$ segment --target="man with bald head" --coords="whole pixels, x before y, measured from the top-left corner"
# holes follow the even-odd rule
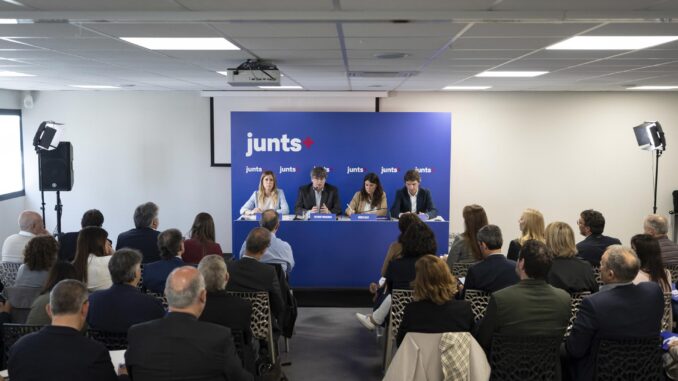
[[[24,263],[23,251],[25,246],[31,238],[37,235],[44,235],[49,233],[44,227],[42,218],[38,213],[31,211],[25,211],[20,214],[18,222],[20,231],[16,234],[9,236],[4,242],[2,247],[1,258],[2,262]]]
[[[254,379],[253,375],[244,370],[236,352],[230,329],[226,327],[198,320],[204,309],[206,300],[205,279],[195,267],[185,266],[173,270],[168,277],[165,286],[165,294],[168,300],[169,312],[164,318],[132,326],[128,332],[129,345],[125,355],[126,365],[129,373],[134,380],[164,380],[168,379],[215,380],[237,381]]]
[[[583,299],[571,332],[565,343],[566,350],[571,362],[572,380],[593,380],[595,367],[596,351],[601,338],[633,338],[658,337],[660,330],[664,304],[662,291],[656,282],[644,282],[634,285],[633,281],[640,267],[640,261],[632,249],[618,245],[613,245],[606,250],[601,259],[601,278],[604,284],[599,292]]]
[[[291,248],[290,244],[279,238],[276,235],[280,227],[280,220],[277,212],[271,208],[261,213],[260,226],[270,231],[271,233],[271,241],[269,246],[259,261],[263,263],[276,264],[280,264],[284,272],[288,274],[291,272],[295,264],[292,248]],[[241,258],[245,255],[246,245],[244,241],[239,254]]]
[[[678,244],[677,244],[668,238],[668,220],[664,215],[652,214],[646,217],[644,221],[644,233],[651,235],[657,239],[659,243],[664,265],[678,265]]]

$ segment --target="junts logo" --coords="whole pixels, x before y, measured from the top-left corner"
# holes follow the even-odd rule
[[[302,144],[308,149],[315,143],[310,137],[306,137],[303,141],[299,138],[289,138],[287,134],[283,134],[280,138],[255,138],[252,132],[247,132],[247,146],[246,157],[251,157],[254,152],[300,152],[302,149]]]
[[[381,174],[388,173],[399,173],[399,168],[393,167],[381,167]]]
[[[356,173],[363,173],[365,172],[365,168],[361,167],[352,167],[348,166],[347,169],[347,174]]]

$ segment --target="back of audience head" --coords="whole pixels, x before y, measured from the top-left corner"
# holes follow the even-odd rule
[[[168,260],[181,255],[184,250],[183,237],[181,232],[177,229],[172,229],[165,230],[158,235],[157,242],[158,247],[160,251],[160,255],[161,259]]]
[[[587,236],[591,234],[595,235],[599,235],[603,233],[605,226],[605,219],[601,212],[591,209],[581,211],[580,218],[578,221],[579,228],[582,235]]]
[[[135,287],[140,277],[140,265],[142,261],[142,255],[139,251],[132,249],[125,248],[116,251],[112,256],[108,264],[108,268],[110,273],[112,282],[115,284],[133,284]]]
[[[649,234],[637,234],[631,238],[631,247],[635,252],[640,262],[640,269],[641,269],[648,273],[650,280],[651,280],[664,285],[665,287],[670,288],[670,285],[665,271],[659,243],[655,237]]]
[[[279,217],[276,211],[272,209],[264,210],[261,215],[260,226],[272,232],[276,231],[279,225]]]
[[[528,208],[523,212],[519,221],[521,233],[520,241],[521,245],[528,240],[537,240],[543,242],[545,241],[545,226],[543,214],[539,210]]]
[[[88,293],[86,285],[79,281],[71,279],[65,279],[56,284],[50,293],[49,312],[53,319],[55,316],[72,315],[81,314],[83,305],[88,302]]]
[[[18,221],[19,229],[22,231],[29,232],[36,235],[45,233],[42,218],[39,214],[33,211],[23,211],[20,215]]]
[[[437,244],[434,233],[428,225],[420,221],[420,222],[412,224],[405,232],[402,236],[402,244],[403,248],[402,252],[404,257],[419,257],[427,254],[431,254],[435,255],[437,252]]]
[[[492,252],[496,252],[500,251],[503,245],[503,239],[501,229],[497,225],[493,225],[489,224],[484,226],[478,231],[477,236],[477,243],[482,252],[482,246],[484,245],[486,250]]]
[[[184,266],[175,269],[170,273],[166,281],[165,289],[165,293],[170,311],[177,310],[190,312],[197,316],[201,315],[206,299],[205,281],[202,275],[196,268],[189,266]]]
[[[270,245],[271,239],[271,232],[263,227],[258,227],[251,230],[246,239],[246,253],[251,256],[258,256],[262,255]]]
[[[666,236],[668,232],[668,221],[666,217],[662,215],[650,214],[645,218],[644,223],[644,233],[659,238]]]
[[[90,209],[85,212],[82,217],[81,222],[81,227],[84,228],[89,226],[102,227],[104,222],[104,216],[99,210],[95,209]]]
[[[434,255],[425,255],[418,259],[415,265],[416,276],[412,284],[415,300],[429,300],[439,305],[451,300],[458,291],[456,279],[451,273],[445,261]]]
[[[488,224],[488,217],[483,207],[476,204],[472,204],[464,207],[462,212],[465,230],[462,234],[470,248],[476,260],[482,259],[482,254],[477,244],[477,234],[480,229]]]
[[[204,278],[206,291],[215,293],[225,290],[225,289],[229,276],[225,262],[222,256],[218,255],[207,255],[199,262],[198,269]]]
[[[99,257],[107,255],[107,243],[108,233],[104,229],[97,227],[90,226],[82,229],[78,236],[76,250],[76,254],[73,263],[79,280],[87,283],[87,268],[89,255],[92,254]]]
[[[574,237],[574,233],[571,227],[567,223],[561,222],[551,222],[546,228],[546,244],[547,246],[555,257],[561,257],[566,258],[575,257],[577,253]]]
[[[601,279],[605,284],[612,283],[626,283],[634,280],[640,268],[640,260],[632,249],[621,245],[610,245],[604,253],[601,259]]]
[[[137,229],[150,227],[154,229],[157,228],[159,222],[158,217],[159,208],[155,203],[151,202],[147,202],[138,206],[134,212],[134,217],[133,217],[135,226]]]
[[[403,213],[400,217],[398,221],[398,226],[400,233],[398,237],[398,242],[402,244],[402,237],[405,231],[413,224],[417,223],[421,223],[421,219],[414,213],[409,212]]]
[[[518,266],[520,267],[522,262],[522,269],[527,277],[534,279],[544,280],[550,270],[552,264],[553,256],[545,243],[537,240],[527,240],[522,246],[519,253]]]
[[[192,226],[189,232],[190,239],[195,239],[203,243],[210,243],[215,242],[215,224],[213,219],[210,213],[202,212],[197,214],[195,218]]]
[[[76,271],[74,266],[71,263],[62,261],[57,261],[51,268],[48,274],[42,293],[50,292],[58,282],[67,279],[77,279]]]
[[[46,235],[32,237],[24,248],[24,264],[32,271],[48,271],[56,261],[59,247],[57,241],[52,236]]]

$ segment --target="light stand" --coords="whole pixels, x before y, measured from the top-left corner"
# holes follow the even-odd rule
[[[633,128],[636,139],[638,144],[641,149],[655,151],[655,168],[653,189],[654,193],[653,206],[653,214],[656,214],[657,208],[658,172],[659,159],[666,149],[666,141],[664,133],[660,124],[657,120],[653,122],[645,122]]]
[[[38,156],[39,167],[39,173],[42,173],[42,156],[44,152],[54,149],[58,146],[60,138],[60,127],[63,124],[50,121],[44,121],[39,126],[33,139],[33,145]],[[60,197],[60,193],[58,190],[56,195],[57,203],[55,207],[57,214],[57,237],[61,237],[61,220],[63,208]],[[44,190],[40,186],[41,198],[41,207],[43,223],[43,227],[46,228],[45,204]]]
[[[657,208],[657,200],[658,178],[658,169],[659,159],[661,156],[663,152],[662,150],[655,150],[656,161],[655,164],[655,171],[654,192],[653,213],[654,214],[656,214]]]

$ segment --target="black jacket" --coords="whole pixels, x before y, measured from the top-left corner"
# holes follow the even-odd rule
[[[574,292],[588,291],[594,293],[598,291],[599,287],[594,274],[590,263],[579,258],[569,258],[557,257],[553,260],[551,268],[547,276],[547,282],[553,286],[564,290],[571,293]]]
[[[316,205],[315,192],[314,192],[312,183],[307,185],[300,187],[298,191],[298,196],[295,205],[295,215],[302,215],[305,211],[310,210]],[[341,214],[342,206],[340,202],[339,193],[337,188],[327,183],[325,183],[323,190],[321,193],[321,205],[325,204],[331,213],[339,215]]]
[[[433,203],[431,194],[429,190],[420,187],[417,196],[417,204],[416,213],[423,213],[427,214],[429,218],[435,218],[437,215],[437,211]],[[411,211],[411,205],[409,193],[405,186],[396,192],[395,200],[390,209],[391,217],[398,218],[399,214],[409,212]]]
[[[280,321],[284,306],[279,282],[274,267],[260,262],[255,259],[248,257],[242,257],[240,260],[227,263],[229,275],[229,280],[227,286],[227,291],[255,292],[258,291],[268,291],[270,300],[272,316]]]
[[[161,233],[149,227],[144,228],[135,228],[119,234],[116,244],[116,250],[123,248],[130,248],[139,250],[143,256],[142,263],[148,263],[160,260],[159,250],[157,241],[158,235]]]
[[[408,332],[434,333],[453,332],[471,332],[474,322],[474,317],[470,303],[463,301],[452,300],[440,305],[438,305],[429,300],[410,302],[405,308],[403,318],[396,339],[398,347]]]
[[[603,254],[609,245],[617,245],[621,244],[619,239],[602,235],[603,234],[597,235],[591,234],[582,241],[577,244],[576,247],[578,252],[577,256],[587,261],[595,266],[600,266],[600,261]]]
[[[132,325],[164,317],[165,311],[160,301],[152,296],[141,293],[137,288],[126,284],[113,284],[109,289],[93,292],[89,297],[90,305],[87,320],[89,327],[93,329],[115,332],[126,332]]]
[[[482,261],[470,267],[464,282],[464,290],[470,289],[483,291],[491,293],[515,284],[520,280],[516,272],[516,262],[507,259],[501,254],[490,255]]]

